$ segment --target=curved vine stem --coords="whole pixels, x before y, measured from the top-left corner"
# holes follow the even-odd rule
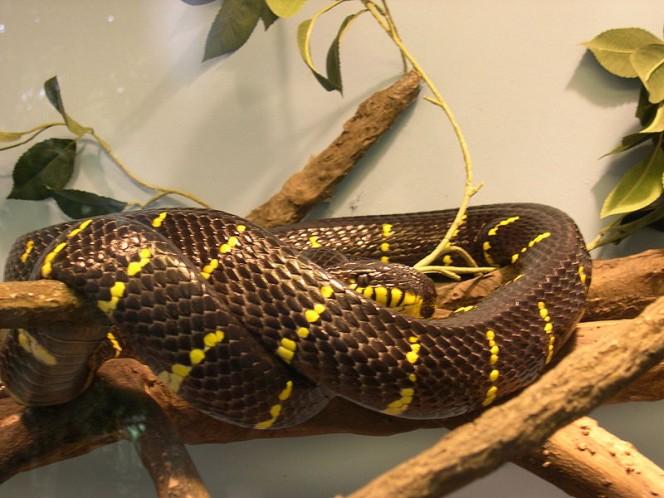
[[[31,134],[29,137],[21,141],[5,147],[0,147],[0,152],[12,149],[28,143],[34,139],[42,133],[48,129],[58,126],[66,126],[66,122],[51,122],[40,125],[28,130],[21,132],[14,132],[14,134],[22,136],[24,135]]]
[[[430,265],[426,266],[421,266],[416,269],[423,273],[435,273],[443,275],[457,281],[461,279],[460,275],[465,274],[487,273],[495,270],[497,268],[491,267],[479,267],[447,266]]]
[[[113,151],[109,144],[98,135],[94,130],[90,128],[89,133],[99,144],[106,154],[111,158],[127,177],[137,184],[146,189],[155,191],[158,193],[140,206],[145,207],[163,197],[170,194],[178,195],[188,199],[206,208],[212,207],[200,198],[188,192],[176,189],[164,188],[157,185],[146,182],[134,174],[129,168]]]
[[[396,36],[399,37],[398,30],[396,24],[393,19],[387,0],[381,0],[382,8],[388,21]],[[401,59],[402,57],[403,71],[405,74],[408,70],[408,62],[404,54],[400,50]]]
[[[431,79],[404,44],[398,33],[389,11],[379,6],[372,0],[362,0],[362,2],[386,33],[399,49],[402,55],[420,76],[433,96],[424,98],[428,101],[441,108],[453,129],[461,150],[464,162],[465,176],[464,193],[456,215],[446,234],[435,249],[427,256],[413,266],[417,269],[427,267],[449,247],[452,238],[462,223],[470,198],[481,188],[481,184],[475,186],[473,182],[473,174],[472,161],[467,143],[454,114]],[[386,0],[382,3],[386,6]]]

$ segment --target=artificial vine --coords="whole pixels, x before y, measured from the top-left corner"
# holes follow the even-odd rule
[[[205,207],[209,207],[205,202],[191,193],[147,183],[135,175],[113,151],[110,145],[91,127],[82,125],[66,112],[57,77],[52,77],[44,83],[45,95],[62,117],[63,122],[49,122],[25,131],[0,132],[0,142],[12,143],[0,149],[7,150],[28,143],[50,128],[64,126],[74,135],[74,139],[52,138],[39,142],[26,151],[18,160],[13,171],[13,187],[7,198],[36,201],[52,198],[64,213],[71,218],[81,218],[116,212],[133,207],[146,207],[167,194],[179,195]],[[144,203],[121,201],[90,192],[66,188],[73,174],[78,141],[89,135],[99,146],[132,181],[146,190],[153,192],[153,196]]]
[[[590,249],[612,242],[617,242],[647,226],[660,230],[664,229],[664,213],[664,40],[641,28],[622,28],[605,31],[585,44],[602,67],[612,74],[624,78],[638,78],[640,82],[640,95],[635,115],[642,127],[639,131],[626,135],[617,146],[605,155],[619,154],[642,145],[646,152],[646,157],[632,166],[623,176],[604,200],[600,213],[600,217],[619,216],[602,230],[589,245]]]
[[[35,144],[18,159],[13,172],[14,185],[8,197],[13,199],[34,200],[53,199],[64,213],[73,218],[86,217],[138,207],[147,207],[166,195],[179,195],[205,207],[209,205],[191,193],[148,183],[136,176],[113,151],[110,145],[97,134],[93,128],[79,123],[66,112],[57,78],[53,77],[44,83],[44,91],[49,101],[62,116],[63,121],[45,123],[25,131],[0,132],[0,142],[8,143],[0,152],[31,142],[49,128],[65,126],[74,138],[51,138]],[[626,172],[606,198],[600,213],[601,218],[616,216],[589,245],[591,249],[612,242],[616,242],[647,226],[664,231],[664,40],[638,27],[605,31],[585,44],[602,66],[612,74],[625,78],[638,78],[642,84],[636,114],[643,128],[624,137],[619,145],[606,155],[619,154],[639,146],[648,147],[647,156]],[[466,176],[463,194],[457,216],[436,250],[416,265],[420,270],[442,272],[454,278],[456,274],[449,268],[432,265],[442,254],[460,251],[449,242],[461,223],[470,199],[482,187],[473,183],[472,160],[464,137],[454,115],[433,82],[402,41],[386,0],[335,0],[328,3],[310,18],[301,22],[297,31],[297,43],[302,59],[324,90],[343,92],[340,49],[343,37],[356,19],[363,15],[370,15],[398,48],[406,70],[409,65],[419,74],[432,96],[424,98],[441,109],[451,124],[462,152]],[[278,19],[290,17],[299,12],[307,0],[224,0],[207,36],[203,61],[235,52],[248,41],[260,21],[267,31]],[[66,187],[73,174],[78,142],[85,137],[91,137],[131,180],[153,194],[146,202],[129,202]],[[325,70],[321,71],[314,62],[311,52],[311,39],[318,22],[341,4],[359,3],[359,9],[343,18],[327,52]],[[474,262],[462,254],[472,266]],[[209,2],[197,0],[196,5]]]
[[[20,158],[14,169],[14,186],[9,196],[16,199],[37,200],[52,198],[68,216],[78,218],[119,211],[132,207],[145,207],[169,193],[181,195],[203,206],[208,204],[189,193],[150,184],[138,178],[113,152],[109,144],[100,137],[93,128],[81,125],[65,112],[58,82],[54,76],[44,84],[46,96],[63,118],[64,122],[48,123],[27,132],[0,132],[0,141],[17,142],[27,135],[27,139],[5,148],[13,147],[29,142],[45,130],[54,126],[66,126],[76,139],[50,139],[34,145]],[[302,58],[320,84],[328,91],[342,91],[340,47],[343,36],[355,19],[364,14],[370,14],[399,50],[406,70],[409,63],[420,76],[433,96],[424,98],[441,109],[451,124],[462,151],[466,177],[464,190],[458,213],[447,233],[433,253],[414,266],[422,271],[443,273],[453,278],[459,279],[458,273],[469,271],[439,266],[432,266],[432,262],[443,254],[458,251],[471,265],[476,266],[473,260],[449,242],[461,224],[470,199],[482,185],[474,185],[471,156],[465,139],[452,111],[431,79],[409,51],[400,37],[386,0],[337,0],[329,3],[312,17],[302,22],[298,28],[297,41]],[[278,19],[295,15],[304,4],[306,0],[225,0],[210,29],[204,52],[204,60],[232,53],[244,45],[261,19],[266,30]],[[65,188],[73,173],[77,141],[89,134],[130,179],[155,194],[146,203],[129,203],[87,192]],[[310,50],[311,36],[319,19],[343,3],[359,2],[361,9],[343,19],[328,51],[325,75],[316,68]],[[471,272],[491,270],[489,268],[473,268]]]

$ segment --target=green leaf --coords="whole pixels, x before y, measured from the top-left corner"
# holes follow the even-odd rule
[[[92,130],[91,128],[83,126],[66,113],[58,81],[56,75],[46,81],[43,86],[44,86],[45,93],[49,101],[62,116],[68,129],[77,137],[79,137]]]
[[[661,102],[658,106],[655,114],[652,120],[647,127],[640,131],[641,134],[654,133],[664,132],[664,102]]]
[[[71,218],[84,218],[121,211],[126,207],[127,203],[111,198],[84,191],[71,189],[64,189],[51,192],[52,196],[55,200],[62,211]]]
[[[61,190],[70,179],[73,172],[76,149],[76,144],[75,140],[54,138],[37,143],[25,152],[19,159],[14,167],[13,176],[14,184],[8,198],[12,199],[39,200],[50,197],[52,190]]]
[[[664,100],[664,44],[660,41],[659,43],[647,45],[640,48],[630,55],[630,60],[632,65],[649,93],[649,101],[654,104],[658,103]]]
[[[599,63],[603,67],[608,71],[618,76],[628,78],[637,77],[637,73],[632,66],[630,59],[630,55],[636,50],[646,45],[656,43],[663,43],[660,39],[648,31],[638,28],[622,28],[605,31],[588,42],[583,43],[593,54]]]
[[[269,8],[273,13],[279,17],[284,18],[290,17],[296,13],[301,9],[304,4],[306,0],[265,0]]]
[[[332,81],[318,71],[314,65],[310,49],[311,37],[315,24],[320,16],[341,4],[345,0],[338,0],[317,12],[313,17],[302,22],[298,27],[297,39],[298,45],[302,59],[312,72],[323,88],[328,91],[341,90],[337,82]]]
[[[645,126],[652,121],[655,115],[657,109],[656,105],[649,102],[649,97],[648,92],[644,86],[641,86],[638,103],[635,115],[640,121],[643,126]]]
[[[631,134],[622,138],[621,143],[609,152],[603,155],[602,157],[620,153],[628,150],[652,138],[652,135],[649,135],[642,132]]]
[[[649,157],[638,163],[628,170],[609,194],[605,200],[600,213],[602,218],[612,215],[632,212],[647,206],[653,202],[661,195],[663,190],[662,181],[662,175],[664,171],[664,152],[658,145]]]
[[[327,79],[343,94],[343,88],[341,72],[340,53],[340,46],[342,37],[352,22],[359,16],[365,12],[368,12],[366,8],[346,17],[342,23],[333,41],[328,50],[326,63]]]
[[[265,31],[279,18],[279,17],[271,11],[267,4],[264,3],[262,7],[260,17],[263,23]]]
[[[220,10],[213,22],[207,38],[203,60],[205,61],[216,57],[234,52],[246,43],[258,22],[264,8],[264,0],[224,0]]]

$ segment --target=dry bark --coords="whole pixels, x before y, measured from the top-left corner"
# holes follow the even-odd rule
[[[517,458],[516,463],[555,485],[572,496],[579,498],[598,498],[651,497],[664,496],[664,471],[636,450],[631,443],[621,440],[598,425],[596,421],[588,417],[582,417],[555,433],[538,449],[529,453],[526,457]]]
[[[145,398],[143,404],[145,408],[145,417],[140,420],[135,420],[124,428],[129,440],[133,440],[140,456],[143,465],[148,471],[155,485],[157,496],[161,498],[211,498],[205,487],[195,466],[185,446],[182,442],[174,426],[159,405],[151,399]]]
[[[552,435],[541,450],[536,447],[547,435],[608,397],[613,402],[664,398],[664,363],[655,364],[664,353],[654,338],[656,328],[662,326],[664,304],[659,302],[637,319],[580,325],[576,347],[568,358],[525,392],[453,431],[442,442],[413,461],[402,465],[351,496],[382,496],[417,497],[436,496],[484,474],[510,458],[575,496],[662,496],[662,470],[587,419],[569,425]],[[0,399],[0,481],[16,473],[85,453],[99,446],[128,437],[136,442],[144,464],[151,474],[160,497],[208,496],[182,442],[191,444],[344,432],[360,434],[387,435],[423,427],[457,426],[471,419],[420,421],[392,418],[335,398],[319,416],[297,427],[270,432],[239,428],[205,416],[168,391],[146,367],[131,360],[115,360],[104,364],[94,385],[80,397],[64,406],[26,410],[8,398]],[[411,72],[395,84],[364,102],[333,144],[309,161],[305,168],[291,177],[277,195],[248,215],[252,221],[267,226],[297,222],[314,203],[328,195],[333,187],[414,99],[419,89],[419,77]],[[664,292],[664,251],[656,250],[632,257],[594,262],[594,276],[585,319],[632,318]],[[76,310],[76,321],[97,320],[97,311],[83,311],[77,298],[58,282],[0,283],[0,327],[29,326],[47,321],[67,322]],[[505,269],[468,282],[440,287],[440,305],[449,309],[473,303],[511,277]]]
[[[251,211],[247,217],[250,221],[265,227],[270,227],[298,222],[316,202],[329,197],[333,188],[351,169],[360,158],[391,126],[400,114],[412,103],[419,92],[420,78],[416,72],[411,71],[389,87],[376,93],[360,104],[354,116],[344,124],[342,133],[324,150],[309,160],[302,170],[291,176],[277,193],[265,203]]]
[[[648,305],[664,294],[664,249],[652,249],[633,255],[619,258],[603,260],[593,260],[593,275],[583,320],[603,320],[635,317]],[[460,283],[444,283],[437,286],[437,307],[450,310],[476,303],[500,286],[515,276],[511,267],[505,267],[488,274]]]
[[[645,372],[608,399],[606,403],[613,403],[664,400],[664,362],[660,362]],[[574,339],[574,347],[595,347],[596,342],[604,335],[616,333],[630,323],[629,319],[621,320],[589,322],[580,323],[577,327]]]
[[[63,283],[49,280],[39,280],[27,282],[14,282],[0,283],[0,329],[21,327],[28,328],[34,325],[57,322],[71,322],[74,316],[77,322],[89,323],[98,320],[103,316],[95,307],[89,307]]]
[[[646,250],[635,255],[607,260],[593,260],[593,275],[584,320],[602,320],[634,317],[659,296],[664,294],[664,249]],[[67,321],[75,311],[77,321],[97,320],[100,316],[97,310],[88,311],[63,283],[45,280],[32,282],[14,282],[0,283],[0,327],[24,327],[44,321]],[[437,306],[442,312],[478,302],[504,283],[515,276],[509,266],[486,275],[465,281],[437,285]]]
[[[645,309],[641,315],[629,322],[629,327],[614,327],[613,333],[603,334],[593,347],[580,347],[569,354],[554,368],[516,397],[485,412],[474,420],[452,431],[431,448],[392,469],[349,496],[349,498],[436,498],[490,472],[506,461],[533,450],[557,429],[586,413],[664,358],[664,342],[660,339],[664,324],[664,298],[660,298]]]
[[[419,421],[395,418],[367,410],[337,398],[317,417],[297,427],[274,431],[261,431],[233,426],[205,416],[166,389],[145,366],[132,360],[111,360],[100,369],[97,382],[78,399],[59,407],[26,410],[8,397],[0,401],[0,482],[16,473],[81,454],[127,436],[126,427],[148,419],[155,402],[172,423],[179,438],[187,444],[229,442],[249,439],[298,436],[334,433],[349,433],[373,435],[387,435],[423,427],[455,426],[469,419]],[[462,465],[455,466],[452,474],[464,470],[464,481],[487,472],[505,460],[525,452],[533,452],[546,434],[589,409],[636,375],[634,368],[643,369],[657,351],[651,334],[641,343],[633,338],[652,319],[645,315],[635,319],[579,327],[582,333],[575,350],[550,373],[519,396],[501,406],[488,411],[464,429],[470,439],[457,444],[445,442],[443,454],[449,456],[464,452],[480,443],[489,454],[480,458],[475,454]],[[521,436],[509,443],[507,438],[516,426]],[[401,495],[400,489],[396,493],[370,496],[436,496],[432,495]],[[566,407],[564,413],[556,413],[562,405]],[[627,350],[620,346],[624,341],[630,346]],[[601,337],[594,345],[592,335]],[[419,466],[407,470],[409,476]],[[612,386],[604,386],[608,381],[615,382]],[[455,476],[450,482],[461,483]],[[195,482],[194,474],[186,473]],[[475,463],[469,471],[468,462]],[[657,315],[657,323],[664,320]],[[644,357],[642,351],[650,351]],[[657,368],[664,371],[661,363]]]

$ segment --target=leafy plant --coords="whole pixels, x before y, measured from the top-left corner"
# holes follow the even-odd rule
[[[34,201],[38,200],[53,199],[66,215],[73,218],[87,217],[121,211],[130,206],[145,206],[168,194],[177,194],[192,200],[203,206],[208,205],[190,193],[149,184],[136,177],[113,152],[109,144],[98,135],[93,128],[82,125],[66,112],[57,77],[52,77],[43,84],[44,91],[49,101],[62,117],[64,121],[46,123],[26,131],[0,132],[0,142],[12,143],[0,149],[7,150],[31,142],[43,132],[53,127],[64,126],[74,135],[73,139],[52,138],[37,143],[27,150],[18,160],[13,171],[13,187],[7,198]],[[132,180],[144,188],[155,192],[154,196],[145,203],[130,203],[103,196],[90,192],[65,188],[73,176],[78,140],[89,134],[99,145]]]
[[[0,132],[0,141],[18,142],[4,149],[28,143],[45,130],[54,126],[65,126],[75,136],[75,140],[52,139],[35,145],[24,154],[16,165],[14,173],[15,183],[10,197],[30,200],[53,198],[65,213],[73,217],[87,216],[122,210],[131,205],[143,207],[168,194],[179,194],[207,207],[205,203],[191,194],[146,183],[135,176],[113,152],[110,146],[91,128],[78,123],[65,110],[58,83],[55,77],[47,81],[44,86],[47,97],[63,118],[64,122],[48,123],[25,132]],[[414,266],[422,271],[445,273],[454,278],[460,278],[450,270],[461,272],[466,270],[432,265],[433,261],[444,253],[460,251],[449,242],[461,223],[470,198],[481,188],[473,183],[471,158],[467,144],[453,113],[430,78],[408,50],[400,37],[386,0],[336,0],[330,2],[313,16],[299,24],[297,39],[299,50],[303,60],[317,80],[327,91],[342,91],[340,47],[343,36],[358,16],[369,13],[400,51],[405,71],[409,64],[419,75],[433,96],[424,98],[441,109],[451,124],[461,149],[465,167],[466,179],[458,213],[445,236],[434,252]],[[224,0],[207,37],[204,60],[234,52],[246,43],[260,19],[267,30],[278,18],[291,16],[298,12],[306,0]],[[89,134],[99,145],[132,180],[146,189],[156,191],[155,195],[145,203],[128,203],[86,192],[65,188],[72,174],[77,140]],[[325,74],[316,68],[310,50],[311,36],[319,19],[344,3],[359,3],[361,8],[343,19],[328,49]],[[207,1],[189,0],[191,4],[203,4]],[[475,268],[471,271],[484,271],[488,269]],[[27,140],[19,141],[27,135]]]
[[[205,203],[191,194],[146,183],[135,176],[113,152],[110,146],[91,128],[78,123],[65,110],[58,82],[54,76],[43,85],[50,102],[63,117],[64,122],[48,123],[26,132],[0,132],[0,141],[17,142],[27,135],[28,139],[5,148],[10,148],[29,142],[49,127],[65,125],[74,136],[74,140],[52,139],[36,144],[21,157],[14,170],[14,187],[9,197],[28,200],[52,198],[67,215],[75,218],[120,211],[130,206],[144,207],[168,194],[178,194],[207,207]],[[342,92],[340,45],[343,36],[357,17],[368,12],[400,51],[405,70],[410,66],[418,73],[433,96],[424,98],[442,110],[452,127],[460,146],[464,162],[466,178],[461,202],[456,216],[437,248],[414,266],[421,271],[441,273],[458,280],[460,273],[491,271],[491,268],[479,268],[468,254],[450,243],[463,218],[470,199],[482,186],[473,184],[472,163],[468,146],[452,111],[433,82],[408,50],[400,37],[386,0],[336,0],[330,2],[311,17],[301,22],[298,28],[297,39],[300,55],[316,79],[326,90]],[[267,30],[278,18],[291,16],[298,12],[306,0],[224,0],[208,34],[203,60],[232,53],[244,45],[251,36],[260,19]],[[87,192],[65,188],[73,172],[76,147],[76,141],[86,135],[90,135],[128,177],[146,189],[156,191],[155,195],[144,203],[129,203]],[[362,7],[342,20],[328,50],[325,75],[315,67],[310,49],[311,37],[319,18],[343,4],[359,3]],[[435,260],[450,252],[458,252],[473,268],[464,268],[432,265]],[[191,4],[201,4],[206,2],[195,1]]]
[[[608,155],[618,154],[643,144],[649,149],[646,158],[633,165],[622,177],[605,199],[599,215],[603,218],[615,215],[620,216],[601,231],[597,238],[590,245],[591,249],[607,243],[619,241],[646,226],[662,230],[661,221],[664,217],[664,40],[641,28],[622,28],[605,31],[585,44],[602,67],[614,75],[624,78],[639,78],[641,85],[638,105],[635,114],[643,128],[637,132],[627,135]]]
[[[297,33],[297,42],[301,57],[321,86],[328,91],[343,91],[340,50],[342,38],[352,24],[359,16],[368,13],[384,31],[400,51],[405,71],[409,65],[418,73],[433,96],[424,98],[442,110],[452,126],[463,155],[466,179],[458,213],[438,247],[428,256],[414,266],[421,271],[442,273],[452,278],[458,278],[457,274],[466,270],[459,268],[432,266],[433,261],[448,252],[459,252],[459,248],[451,245],[450,240],[461,223],[470,199],[482,187],[473,183],[472,161],[466,141],[452,111],[433,82],[406,47],[400,36],[386,0],[335,0],[328,3],[310,18],[300,22]],[[260,18],[267,29],[278,18],[291,16],[299,11],[306,0],[253,0],[245,2],[238,0],[224,0],[207,38],[204,59],[230,54],[245,44],[252,34]],[[361,8],[343,19],[327,51],[325,74],[315,66],[311,52],[311,38],[318,21],[341,4],[359,3]],[[470,264],[476,266],[469,255],[461,254]],[[276,18],[266,16],[268,9]],[[476,267],[471,271],[487,271]]]

